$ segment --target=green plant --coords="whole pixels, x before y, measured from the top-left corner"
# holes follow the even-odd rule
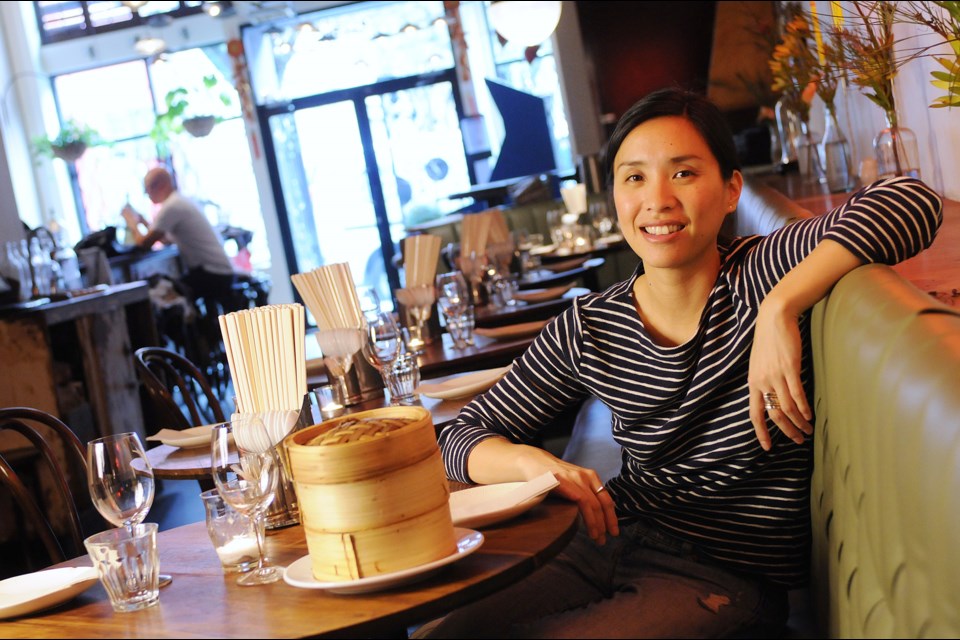
[[[937,97],[930,106],[936,108],[960,106],[960,1],[926,1],[897,3],[897,16],[906,21],[925,26],[944,39],[954,52],[952,57],[932,55],[933,59],[945,69],[932,71],[933,80],[931,82],[935,87],[947,91],[944,95]]]
[[[32,145],[35,156],[52,158],[59,157],[66,159],[72,156],[78,157],[87,148],[104,143],[97,131],[91,127],[71,119],[64,122],[56,137],[37,136],[32,139]]]
[[[233,103],[230,95],[225,91],[215,92],[220,80],[212,74],[202,78],[202,89],[190,90],[184,87],[177,87],[167,92],[164,98],[166,112],[157,115],[150,136],[158,146],[162,155],[169,155],[169,142],[173,136],[184,131],[183,121],[193,117],[213,117],[216,123],[223,119],[212,112],[218,103],[224,106],[229,106]]]

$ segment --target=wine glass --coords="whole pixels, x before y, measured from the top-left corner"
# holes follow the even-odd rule
[[[358,328],[334,328],[321,330],[316,333],[317,340],[324,358],[324,362],[329,372],[335,379],[341,390],[341,396],[348,405],[351,399],[347,387],[347,376],[352,367],[354,354],[361,350],[363,343],[363,332]]]
[[[87,444],[87,479],[92,502],[100,514],[115,527],[125,527],[132,537],[134,527],[144,521],[152,505],[155,492],[155,483],[153,470],[139,436],[132,431],[94,439]],[[160,587],[172,582],[172,576],[160,574]]]
[[[387,388],[390,392],[391,401],[396,398],[392,368],[403,347],[403,336],[391,313],[387,312],[381,312],[367,319],[367,327],[363,350],[366,360],[379,371]]]
[[[361,312],[367,320],[377,315],[381,310],[381,301],[376,289],[371,286],[362,285],[356,287],[356,291]]]
[[[422,352],[425,344],[423,337],[423,331],[426,321],[430,318],[435,297],[434,285],[429,284],[396,289],[395,293],[398,301],[404,306],[411,337],[408,343],[409,348],[416,353]]]
[[[273,583],[281,578],[281,571],[275,566],[268,564],[264,554],[265,520],[266,511],[275,498],[279,475],[279,464],[273,444],[261,419],[256,416],[246,416],[214,425],[211,438],[211,471],[216,487],[222,498],[236,510],[254,520],[257,537],[258,555],[257,568],[237,578],[237,585],[248,586]]]
[[[461,349],[468,345],[463,337],[461,320],[469,305],[469,288],[463,275],[459,270],[436,275],[437,305],[444,318],[447,329],[453,339],[455,349]]]

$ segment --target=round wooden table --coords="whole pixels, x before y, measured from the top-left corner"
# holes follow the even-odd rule
[[[441,616],[518,581],[552,558],[567,544],[577,530],[577,509],[575,504],[552,497],[512,520],[482,529],[485,539],[479,550],[451,564],[422,581],[375,593],[339,595],[320,590],[296,588],[281,581],[265,586],[241,587],[235,584],[236,575],[224,575],[203,523],[194,523],[159,533],[158,541],[162,571],[174,575],[173,583],[161,591],[159,605],[133,613],[114,613],[102,585],[97,584],[73,600],[51,610],[0,623],[0,638],[116,637],[121,638],[166,638],[189,637],[221,638],[406,637],[407,628]],[[284,567],[307,555],[303,527],[296,526],[267,533],[267,552],[271,562]],[[91,563],[87,555],[65,563],[61,566],[85,566]]]

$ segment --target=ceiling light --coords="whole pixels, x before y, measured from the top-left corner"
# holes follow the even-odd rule
[[[166,44],[164,40],[158,36],[148,35],[136,37],[134,46],[136,51],[146,56],[152,56],[160,53],[166,49]]]
[[[148,3],[147,1],[127,0],[120,3],[127,7],[132,11],[136,12],[142,7]]]
[[[235,10],[231,1],[217,1],[213,2],[203,2],[202,7],[203,11],[208,15],[212,17],[219,17],[221,18],[233,15],[235,14]]]
[[[539,45],[553,33],[559,21],[561,6],[561,1],[500,1],[491,2],[489,6],[489,18],[497,32],[508,41],[525,47]]]

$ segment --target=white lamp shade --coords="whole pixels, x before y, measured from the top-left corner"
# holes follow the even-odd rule
[[[489,17],[496,31],[508,41],[525,46],[539,45],[551,35],[557,26],[561,11],[561,1],[513,1],[499,0],[491,3],[489,7]]]
[[[143,55],[150,56],[163,52],[166,48],[166,43],[161,37],[147,35],[147,36],[138,37],[135,41],[134,49]]]

